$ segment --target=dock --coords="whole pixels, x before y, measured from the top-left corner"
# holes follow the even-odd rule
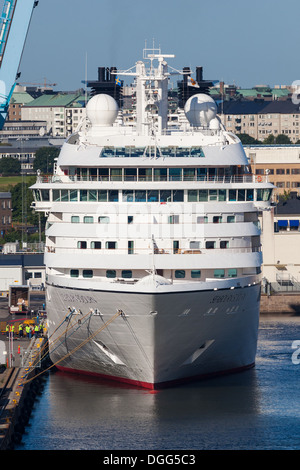
[[[15,444],[20,444],[25,428],[28,423],[34,402],[37,395],[43,387],[45,376],[43,372],[46,356],[47,358],[47,337],[34,337],[30,340],[20,340],[23,344],[23,352],[22,357],[18,357],[13,367],[7,367],[0,375],[0,450],[8,450],[13,449]]]
[[[37,293],[33,302],[34,311],[29,312],[26,316],[20,315],[9,315],[7,299],[1,299],[0,306],[0,351],[1,355],[0,368],[0,450],[10,450],[22,441],[22,436],[28,423],[36,397],[42,391],[46,378],[45,371],[49,365],[48,348],[48,340],[46,328],[46,315],[38,315],[44,300],[44,293]],[[30,324],[33,329],[35,324],[42,325],[37,334],[27,335],[25,326]],[[14,325],[14,332],[10,333],[6,331],[6,325]],[[22,323],[24,331],[23,335],[19,334],[19,323]]]

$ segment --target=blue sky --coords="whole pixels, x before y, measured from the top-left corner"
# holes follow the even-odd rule
[[[169,59],[169,64],[175,68],[204,66],[204,78],[218,80],[244,87],[251,87],[257,84],[289,84],[300,79],[300,63],[298,50],[300,31],[299,20],[300,0],[253,0],[249,1],[237,0],[196,0],[192,2],[179,0],[40,0],[33,17],[20,69],[22,73],[21,82],[43,82],[45,76],[49,82],[58,84],[57,89],[74,90],[81,87],[84,79],[86,54],[88,58],[88,79],[97,79],[97,66],[115,66],[119,69],[126,69],[132,66],[141,58],[145,42],[151,47],[154,39],[156,47],[161,47],[162,52],[175,54],[175,59]]]

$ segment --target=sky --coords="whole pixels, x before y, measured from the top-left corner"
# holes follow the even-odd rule
[[[114,66],[121,70],[126,70],[142,59],[144,46],[160,48],[162,53],[175,54],[175,59],[168,59],[169,64],[177,70],[189,65],[194,72],[197,66],[202,66],[205,79],[218,80],[244,88],[250,88],[258,84],[277,85],[289,85],[296,80],[300,80],[299,46],[300,32],[299,20],[300,0],[213,0],[196,0],[192,2],[180,0],[39,0],[39,5],[34,11],[20,67],[22,82],[43,83],[45,78],[50,83],[57,83],[56,90],[75,90],[82,87],[87,63],[87,79],[96,80],[99,66]]]

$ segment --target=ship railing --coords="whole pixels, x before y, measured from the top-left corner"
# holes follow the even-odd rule
[[[184,175],[178,176],[171,175],[165,176],[131,176],[127,175],[121,176],[88,176],[66,175],[46,175],[37,177],[37,183],[63,183],[86,182],[138,182],[183,182],[181,181],[196,182],[226,184],[239,183],[268,183],[268,175],[260,175],[246,174],[248,175],[220,176],[203,175],[191,176]]]
[[[159,255],[168,255],[172,254],[181,255],[212,254],[213,252],[224,253],[247,253],[260,252],[262,251],[261,246],[257,246],[253,247],[243,247],[221,248],[212,248],[190,249],[176,249],[176,250],[168,248],[154,248],[154,254]],[[102,255],[107,254],[113,255],[128,254],[133,255],[152,254],[152,251],[147,248],[143,249],[138,249],[129,253],[127,248],[121,249],[120,248],[112,250],[112,249],[98,249],[88,248],[84,249],[71,247],[61,247],[46,246],[44,250],[48,253],[60,253],[64,252],[75,253],[98,253]]]

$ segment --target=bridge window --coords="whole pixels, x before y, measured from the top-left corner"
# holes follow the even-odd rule
[[[224,278],[225,276],[225,270],[223,269],[215,269],[214,272],[214,277],[217,278]]]
[[[116,271],[114,270],[107,270],[106,273],[106,277],[109,278],[115,278],[116,276]]]
[[[116,249],[117,247],[117,242],[113,241],[107,241],[106,244],[106,249]]]
[[[93,278],[93,270],[83,270],[83,278]]]
[[[144,190],[137,190],[139,191],[135,191],[135,202],[146,202],[146,191]]]
[[[119,199],[118,190],[109,190],[108,193],[108,201],[111,202],[118,202]]]
[[[237,277],[237,269],[235,268],[229,268],[228,271],[228,277]]]
[[[94,218],[91,216],[84,216],[83,221],[83,222],[87,224],[91,224],[94,223]]]
[[[106,224],[110,223],[110,218],[107,216],[102,216],[98,217],[98,223],[102,224]]]
[[[147,193],[148,202],[158,202],[159,200],[159,191],[157,190],[148,190]]]
[[[85,241],[78,241],[77,244],[77,248],[82,249],[86,249],[87,247],[87,242]]]
[[[200,278],[201,276],[201,270],[191,270],[191,278]]]
[[[161,191],[160,192],[160,202],[170,202],[171,200],[171,191],[169,190],[163,190]]]
[[[175,278],[180,279],[185,278],[185,270],[175,270]]]
[[[101,249],[101,241],[92,241],[91,244],[91,249]]]
[[[216,245],[216,242],[214,241],[206,241],[205,247],[207,248],[205,249],[214,249]]]
[[[184,200],[184,191],[182,190],[174,190],[173,193],[173,202],[183,202]]]
[[[122,274],[121,277],[126,278],[132,278],[132,271],[130,270],[122,270]]]
[[[208,201],[208,190],[199,190],[199,201],[202,202]]]

